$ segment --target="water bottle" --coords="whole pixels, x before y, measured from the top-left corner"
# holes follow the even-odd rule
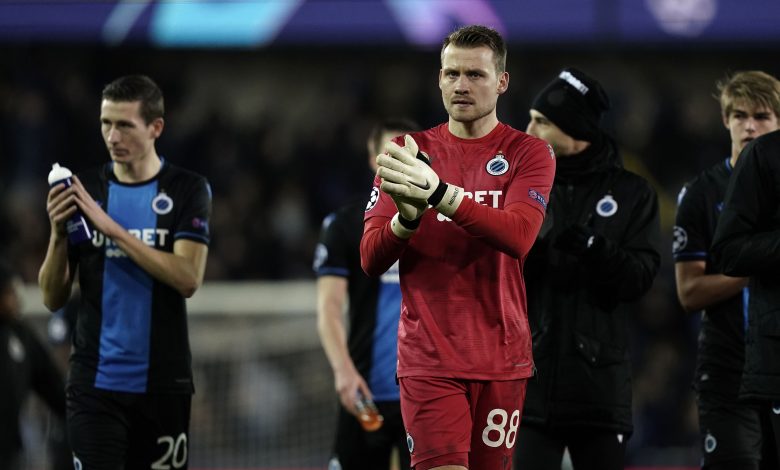
[[[77,245],[92,238],[92,234],[81,211],[77,210],[66,222],[66,227],[69,241],[71,245]],[[48,177],[49,186],[52,187],[63,182],[66,187],[70,187],[72,183],[72,172],[68,169],[59,165],[58,163],[54,163]]]
[[[379,412],[374,402],[370,399],[359,396],[356,402],[356,408],[358,412],[358,420],[365,431],[371,432],[379,430],[383,424],[384,418]]]

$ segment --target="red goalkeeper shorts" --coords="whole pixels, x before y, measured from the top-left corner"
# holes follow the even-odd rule
[[[401,408],[412,465],[417,470],[424,470],[445,465],[460,465],[473,470],[511,470],[513,449],[521,419],[526,389],[527,379],[499,381],[464,380],[458,379],[421,377],[404,377],[399,379],[401,394]]]

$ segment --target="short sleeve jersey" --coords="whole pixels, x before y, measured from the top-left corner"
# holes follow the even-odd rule
[[[715,390],[735,396],[738,390],[744,359],[744,333],[747,311],[747,288],[739,294],[706,308],[702,318],[696,377],[697,388],[701,390]],[[733,169],[728,158],[705,171],[682,189],[678,198],[678,207],[674,229],[673,252],[675,262],[705,261],[707,274],[715,273],[711,260],[710,249],[719,217],[723,208],[723,201]]]
[[[397,359],[397,336],[401,298],[397,263],[379,278],[370,278],[363,271],[360,264],[360,241],[362,234],[365,199],[345,206],[325,218],[315,254],[314,269],[317,276],[338,276],[347,279],[349,303],[348,315],[349,321],[348,350],[357,370],[366,380],[376,401],[399,401],[399,389],[395,382]]]
[[[155,279],[134,262],[110,239],[93,229],[93,240],[68,248],[71,268],[78,268],[81,297],[73,339],[69,383],[84,384],[107,390],[138,393],[193,393],[193,387],[185,299],[173,288]],[[209,244],[209,220],[211,209],[211,190],[205,178],[164,161],[157,175],[148,181],[132,184],[121,183],[115,178],[112,162],[78,176],[87,190],[110,217],[147,245],[161,251],[171,253],[177,239]]]
[[[509,380],[530,377],[533,370],[530,333],[522,268],[523,261],[501,251],[478,237],[473,236],[435,210],[427,210],[419,228],[400,257],[399,266],[403,302],[399,329],[398,376],[432,376],[482,380]],[[446,124],[412,135],[421,150],[429,155],[432,167],[442,180],[463,188],[467,198],[501,211],[518,204],[526,204],[544,214],[554,174],[554,154],[543,141],[500,123],[486,136],[476,139],[462,139],[451,134]],[[391,198],[379,191],[376,181],[365,215],[366,220],[378,216],[389,218],[398,212]]]

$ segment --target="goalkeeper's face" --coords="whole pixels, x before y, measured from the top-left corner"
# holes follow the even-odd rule
[[[444,105],[450,117],[455,121],[467,123],[476,121],[486,116],[495,115],[496,105],[498,97],[505,92],[508,86],[509,76],[507,72],[498,73],[493,50],[486,46],[467,48],[454,46],[450,43],[441,54],[442,67],[439,74],[439,86],[441,90]]]

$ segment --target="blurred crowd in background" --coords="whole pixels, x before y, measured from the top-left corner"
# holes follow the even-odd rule
[[[166,97],[166,126],[157,150],[166,159],[206,175],[212,184],[214,199],[207,281],[314,279],[310,264],[320,225],[326,213],[354,198],[366,198],[372,186],[364,140],[375,120],[403,115],[428,128],[446,120],[437,84],[438,50],[346,48],[277,48],[269,51],[157,50],[142,48],[118,48],[13,46],[0,51],[0,248],[29,284],[35,282],[50,233],[45,208],[47,172],[55,161],[77,172],[108,160],[99,131],[99,99],[102,86],[121,74],[147,73],[161,85]],[[780,64],[768,50],[731,48],[655,50],[648,47],[610,50],[510,47],[508,63],[510,90],[499,102],[499,119],[523,131],[528,121],[528,107],[534,95],[564,66],[575,66],[601,81],[613,102],[605,124],[621,146],[626,166],[651,180],[659,194],[666,247],[661,272],[652,290],[638,306],[633,323],[632,349],[635,361],[635,433],[629,443],[629,458],[650,463],[640,455],[649,447],[679,448],[682,461],[694,461],[697,421],[691,386],[699,315],[685,315],[676,301],[670,243],[677,193],[685,181],[729,154],[729,141],[714,94],[716,81],[729,72],[756,68],[780,77]]]

